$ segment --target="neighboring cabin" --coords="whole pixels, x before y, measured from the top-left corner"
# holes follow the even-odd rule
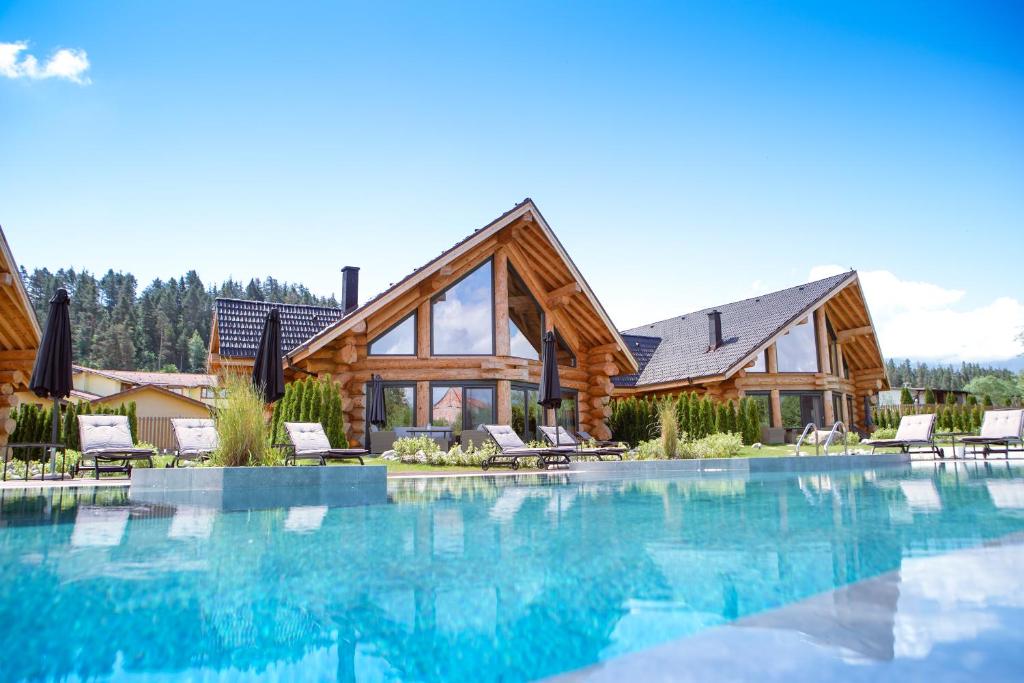
[[[690,313],[622,332],[639,364],[639,372],[614,378],[616,396],[672,394],[690,390],[722,400],[752,397],[762,402],[763,426],[779,441],[784,429],[789,437],[811,422],[826,428],[838,419],[865,432],[869,427],[871,397],[888,387],[883,358],[856,271],[852,271],[803,285]]]
[[[454,435],[487,423],[513,424],[525,440],[537,439],[536,423],[582,427],[600,439],[610,436],[607,424],[613,376],[637,371],[636,363],[611,320],[533,202],[529,198],[366,303],[358,305],[358,268],[344,269],[342,310],[218,299],[211,341],[210,370],[222,367],[251,368],[265,313],[275,306],[281,311],[286,375],[292,379],[307,373],[332,379],[341,385],[349,440],[366,442],[366,383],[377,373],[386,382],[387,428],[436,425],[451,426]],[[556,334],[564,402],[558,416],[537,406],[542,334],[549,329]]]
[[[210,374],[153,372],[98,369],[73,365],[73,385],[80,398],[91,401],[101,397],[106,397],[146,385],[154,386],[197,402],[202,402],[210,406],[215,406],[218,398],[217,377]]]

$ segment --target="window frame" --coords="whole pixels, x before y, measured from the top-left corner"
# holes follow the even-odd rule
[[[430,296],[430,357],[469,357],[496,356],[496,327],[495,292],[495,280],[494,257],[490,256],[477,264],[460,277]],[[491,321],[490,325],[491,345],[490,353],[436,353],[435,348],[435,317],[434,306],[441,295],[462,282],[488,263],[490,267],[490,303]]]
[[[537,352],[537,358],[528,358],[513,354],[510,346],[510,357],[521,358],[530,361],[538,361],[542,360],[543,350],[543,339],[546,328],[546,313],[538,298],[523,278],[514,267],[512,263],[508,261],[507,266],[507,274],[509,283],[514,276],[523,288],[531,298],[538,309],[540,313],[540,326],[539,335],[541,348]],[[509,334],[511,340],[511,326],[515,324],[510,314],[508,314]],[[496,320],[496,311],[492,310]],[[519,329],[518,324],[515,328]],[[524,332],[520,329],[520,333]]]
[[[766,399],[767,409],[765,413],[765,417],[768,423],[760,423],[759,426],[766,426],[769,428],[775,428],[774,421],[774,417],[772,413],[771,402],[771,391],[745,391],[745,397],[750,398],[762,398]]]
[[[782,370],[779,361],[779,351],[778,353],[779,342],[799,327],[801,318],[798,317],[795,324],[786,333],[776,338],[774,343],[776,348],[776,370],[777,374],[816,374],[821,372],[822,362],[821,349],[819,348],[818,337],[818,324],[817,317],[812,310],[805,315],[809,322],[812,333],[812,340],[816,365],[816,369],[810,371],[802,370],[798,371],[788,370]]]
[[[767,355],[767,349],[762,349],[759,353],[755,355],[755,359],[760,358],[763,364],[763,369],[757,370],[749,367],[744,370],[749,374],[765,374],[768,372]]]
[[[392,357],[403,357],[408,358],[417,356],[417,351],[419,342],[418,335],[419,331],[418,327],[418,310],[415,309],[395,323],[390,326],[379,334],[372,340],[367,343],[367,356],[387,358]],[[372,353],[370,350],[373,344],[409,320],[411,318],[413,322],[413,346],[412,353]]]
[[[492,419],[496,422],[498,411],[497,380],[435,380],[428,383],[429,399],[428,422],[430,426],[434,426],[434,419],[433,408],[435,403],[433,399],[435,387],[459,387],[462,391],[462,431],[467,431],[467,415],[468,405],[466,399],[466,389],[489,388],[492,394]],[[453,436],[456,436],[453,429]]]
[[[416,427],[417,403],[417,392],[416,390],[417,382],[413,380],[386,380],[381,382],[384,389],[391,387],[412,388],[412,426]],[[369,388],[372,382],[368,381],[364,383],[364,397],[366,397],[366,407],[364,411],[364,424],[368,435],[370,426],[369,417]]]
[[[820,429],[829,428],[824,425],[825,419],[825,409],[824,392],[819,390],[783,390],[779,392],[780,394],[780,407],[784,398],[791,397],[801,398],[805,396],[812,397],[816,397],[819,403],[820,409],[821,424],[815,424]],[[801,424],[797,427],[786,427],[784,415],[782,426],[786,429],[802,430],[806,425],[803,421],[802,410],[801,406]]]
[[[510,398],[509,413],[511,422],[513,402],[513,395],[517,392],[526,392],[526,400],[527,402],[525,407],[527,412],[524,416],[524,429],[529,423],[528,408],[529,410],[529,396],[532,391],[539,400],[539,384],[534,384],[527,382],[514,381],[510,383]],[[539,411],[537,422],[538,427],[544,425],[546,411],[538,402],[537,404]],[[540,434],[536,433],[532,435],[518,434],[526,442],[539,438]]]

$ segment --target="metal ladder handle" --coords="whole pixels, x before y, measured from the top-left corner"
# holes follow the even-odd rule
[[[801,452],[801,446],[810,430],[816,429],[815,423],[811,422],[806,425],[801,435],[796,444],[796,450],[795,455],[798,456],[803,455]],[[816,438],[815,447],[815,455],[819,455],[819,445]]]
[[[824,449],[827,456],[838,429],[841,428],[844,438],[843,442],[844,450],[844,455],[849,455],[848,444],[848,429],[842,421],[836,421],[830,431],[825,443]]]

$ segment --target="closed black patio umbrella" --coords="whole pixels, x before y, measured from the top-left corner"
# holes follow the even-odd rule
[[[368,388],[367,397],[367,421],[378,428],[383,427],[386,423],[386,410],[384,396],[384,389],[382,379],[379,375],[373,375],[372,379]]]
[[[67,291],[61,287],[51,298],[44,333],[35,361],[29,385],[30,390],[40,397],[53,400],[51,443],[57,443],[60,418],[60,400],[69,396],[73,387],[72,368],[72,340],[69,307],[70,300]],[[50,472],[54,474],[56,465],[56,450],[51,450]]]
[[[280,314],[277,308],[272,308],[266,317],[255,359],[252,378],[253,385],[262,395],[266,403],[274,403],[284,395],[284,379],[282,363]]]
[[[554,332],[549,331],[543,336],[542,353],[542,371],[538,403],[545,408],[556,410],[560,407],[562,400],[556,353],[556,344]],[[556,413],[555,427],[556,447],[559,441],[559,433]]]

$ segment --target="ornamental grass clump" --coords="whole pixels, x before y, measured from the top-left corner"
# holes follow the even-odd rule
[[[675,402],[671,400],[662,400],[658,406],[658,417],[660,425],[660,442],[663,453],[669,458],[676,457],[679,447],[679,433],[678,416]]]
[[[264,405],[262,397],[253,386],[247,377],[234,375],[223,378],[221,383],[226,391],[226,398],[215,417],[220,446],[211,456],[209,465],[228,467],[261,466],[277,464],[278,456],[269,444],[269,429],[264,417]]]

